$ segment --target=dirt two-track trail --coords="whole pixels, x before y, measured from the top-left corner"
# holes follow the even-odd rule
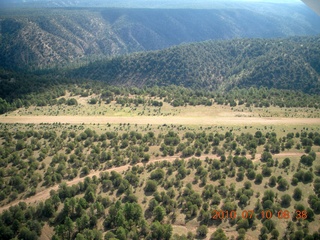
[[[41,190],[33,196],[30,197],[25,199],[16,200],[12,202],[1,207],[0,208],[0,214],[5,210],[11,207],[12,206],[16,205],[20,202],[24,202],[28,204],[34,203],[46,200],[50,197],[50,191],[53,190],[58,190],[59,186],[59,184],[55,185]],[[89,174],[83,177],[77,177],[69,181],[65,181],[68,187],[78,183],[82,181],[87,177],[91,177],[95,176],[99,177],[100,173],[105,172],[112,172],[110,171],[122,172],[128,170],[130,167],[135,166],[143,166],[143,163],[139,163],[134,165],[129,164],[117,167],[114,167],[104,170],[93,171]],[[172,156],[168,157],[154,160],[147,163],[145,164],[149,164],[161,161],[166,161],[164,160],[171,162],[175,160],[179,156]],[[203,160],[206,157],[202,157]]]
[[[16,200],[12,202],[1,207],[0,208],[0,214],[7,209],[8,209],[12,206],[19,204],[19,202],[24,202],[28,204],[31,204],[43,201],[49,198],[50,198],[50,191],[53,190],[58,190],[59,186],[59,184],[54,185],[54,186],[41,190],[35,194],[35,195],[25,199],[22,199]],[[69,181],[65,181],[67,185],[67,186],[71,186],[80,182],[85,181],[83,180],[87,177],[93,178],[91,177],[95,176],[99,177],[100,173],[105,172],[112,172],[110,171],[122,172],[128,170],[130,167],[135,166],[143,166],[143,163],[139,163],[135,165],[133,165],[129,164],[117,167],[113,167],[109,169],[103,170],[93,171],[89,174],[83,177],[77,177]],[[168,157],[151,160],[147,163],[146,164],[146,165],[154,163],[161,161],[165,161],[172,162],[176,159],[178,158],[179,160],[179,156],[170,156]],[[301,153],[278,153],[280,154],[275,154],[274,157],[295,156],[300,156],[303,154]],[[198,159],[204,160],[208,157],[209,158],[218,158],[218,156],[216,155],[205,155],[200,157],[195,157]],[[256,159],[255,157],[254,161],[258,161],[260,159],[261,155],[262,154],[256,154]],[[190,158],[185,158],[186,161],[191,158],[193,157],[188,157]]]

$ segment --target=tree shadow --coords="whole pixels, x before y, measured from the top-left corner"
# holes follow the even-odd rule
[[[147,219],[151,219],[152,217],[152,212],[148,209],[146,209],[144,213],[144,217]]]
[[[289,189],[286,187],[282,186],[278,186],[277,189],[282,192],[286,191]]]
[[[258,180],[260,181],[255,180],[254,183],[257,185],[261,185],[262,181]]]

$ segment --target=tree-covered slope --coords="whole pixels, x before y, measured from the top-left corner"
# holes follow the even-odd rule
[[[32,69],[64,66],[68,64],[75,66],[107,56],[115,56],[133,52],[163,49],[171,46],[189,42],[195,42],[213,39],[256,38],[263,38],[282,37],[298,35],[312,35],[320,33],[320,18],[303,4],[283,4],[267,3],[235,4],[219,2],[215,4],[213,9],[136,9],[114,8],[63,8],[0,10],[0,61],[2,67],[14,69]]]
[[[230,89],[235,86],[241,87],[262,86],[284,89],[300,90],[311,93],[319,93],[320,61],[320,37],[302,37],[298,38],[278,39],[242,39],[223,41],[211,41],[182,45],[159,51],[133,54],[116,58],[106,61],[99,61],[69,72],[69,77],[84,78],[107,81],[113,84],[119,84],[133,86],[167,85],[174,84],[188,87],[214,89]]]

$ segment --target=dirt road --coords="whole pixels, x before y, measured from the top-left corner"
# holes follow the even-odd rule
[[[288,125],[301,125],[320,124],[320,118],[292,118],[256,117],[232,117],[208,116],[194,117],[168,116],[164,117],[160,116],[154,116],[118,117],[96,116],[8,116],[0,115],[0,123],[22,123],[26,124],[31,123],[37,124],[42,123],[51,123],[90,124],[107,124],[105,123],[115,124],[122,123],[139,124],[143,125],[148,124],[160,125],[165,124],[199,125],[248,125],[252,124],[271,125],[279,124]]]

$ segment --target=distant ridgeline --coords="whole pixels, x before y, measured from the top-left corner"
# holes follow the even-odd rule
[[[153,9],[97,8],[49,8],[45,9],[37,8],[0,10],[0,60],[1,66],[7,69],[33,70],[37,69],[69,67],[78,67],[93,61],[107,57],[112,57],[139,51],[159,50],[183,43],[199,42],[208,40],[244,38],[266,38],[285,37],[297,35],[313,35],[320,34],[320,18],[303,4],[282,4],[268,3],[226,3],[218,2],[213,9]]]
[[[240,88],[253,86],[258,87],[297,90],[309,93],[320,94],[320,36],[315,37],[295,37],[284,39],[242,39],[219,41],[210,41],[176,46],[164,50],[132,54],[125,56],[116,57],[110,60],[97,61],[84,67],[67,72],[67,78],[79,78],[105,81],[111,84],[130,86],[154,86],[177,85],[197,89],[202,88],[212,90],[229,90],[236,86]]]
[[[285,25],[288,21],[281,21],[277,18],[269,19],[247,9],[231,9],[211,9],[202,10],[178,9],[48,9],[0,11],[0,114],[22,107],[33,105],[42,106],[58,104],[57,98],[65,95],[65,91],[74,91],[73,95],[81,95],[82,89],[91,89],[105,101],[116,100],[117,94],[147,94],[164,98],[173,106],[192,105],[209,105],[213,103],[234,105],[241,104],[261,106],[320,107],[320,35],[305,37],[267,38],[302,34],[314,34],[320,31],[320,25],[315,24],[319,18],[308,13],[304,21],[300,22],[292,16],[290,25]],[[106,91],[111,91],[114,98],[106,99]],[[73,90],[76,84],[81,86],[79,91]],[[266,29],[260,32],[255,29]],[[207,39],[221,39],[205,41]]]

